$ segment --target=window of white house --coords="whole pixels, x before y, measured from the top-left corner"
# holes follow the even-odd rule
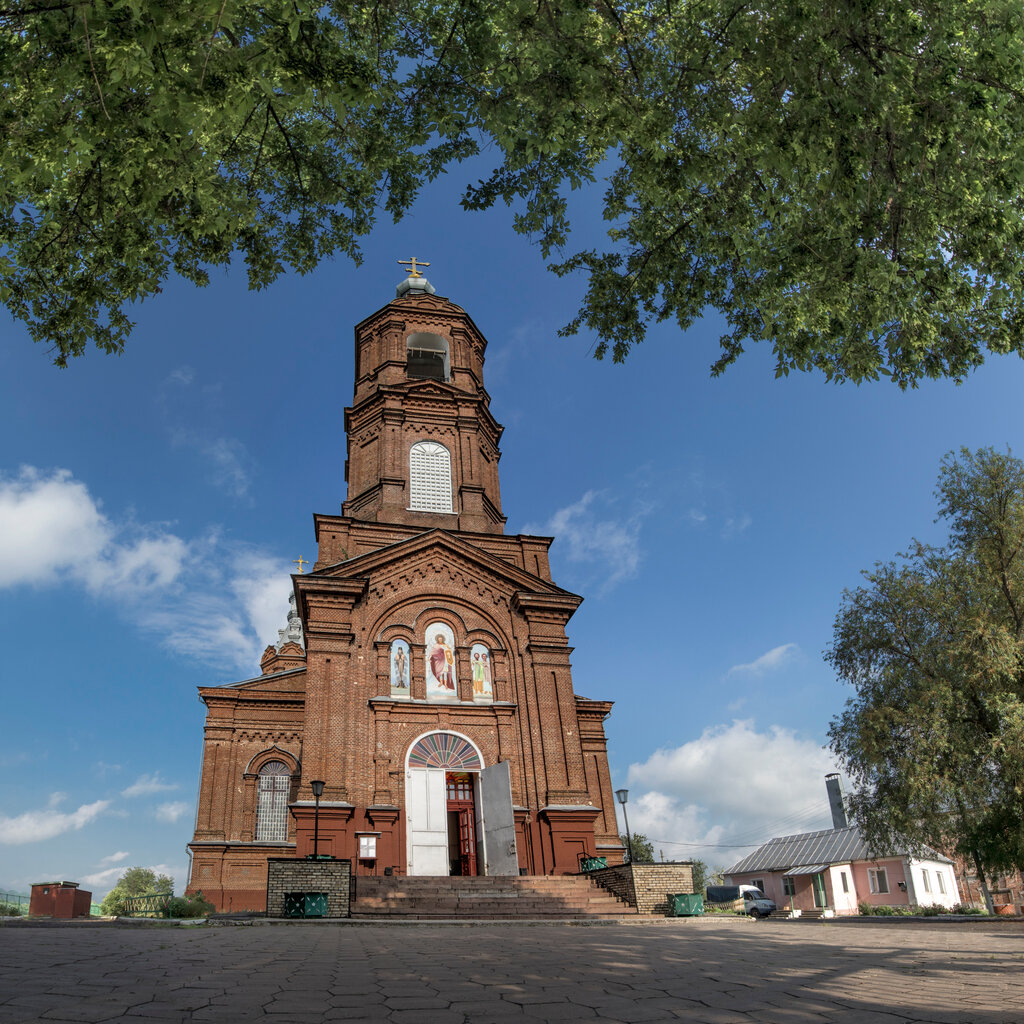
[[[257,813],[256,820],[256,842],[287,842],[288,813],[287,809],[290,783],[290,774],[286,765],[279,761],[271,761],[264,765],[259,772]]]
[[[795,878],[788,876],[783,876],[783,891],[786,896],[795,896]]]
[[[412,445],[410,452],[410,510],[447,513],[453,513],[452,498],[451,465],[449,450],[436,442],[422,441]]]
[[[849,893],[849,887],[847,873],[843,870],[840,874],[842,890],[844,894]]]
[[[936,877],[938,888],[939,893],[944,895],[946,894],[946,890],[942,871],[936,871]]]
[[[869,889],[872,894],[887,894],[889,891],[886,869],[881,868],[875,869],[868,869]]]
[[[931,885],[929,879],[929,874],[927,870],[922,870],[922,875],[924,891],[927,893],[931,893]]]
[[[407,377],[414,378],[447,380],[450,374],[448,341],[439,335],[423,332],[416,332],[407,337]]]

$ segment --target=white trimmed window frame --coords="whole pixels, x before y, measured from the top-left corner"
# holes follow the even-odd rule
[[[887,876],[887,872],[885,868],[868,868],[869,887],[871,894],[886,894],[890,893]]]
[[[291,774],[286,764],[280,761],[271,761],[264,765],[259,772],[257,787],[256,842],[286,842],[288,837],[288,803],[290,790]]]
[[[435,441],[418,441],[411,446],[409,458],[410,476],[409,511],[453,514],[451,456],[448,448]]]

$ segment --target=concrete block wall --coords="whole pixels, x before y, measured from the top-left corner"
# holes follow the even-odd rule
[[[637,909],[639,914],[665,915],[669,912],[668,895],[675,893],[693,893],[693,865],[689,862],[619,865],[596,870],[587,875],[604,888]]]
[[[285,894],[295,892],[325,892],[328,896],[328,907],[327,916],[331,918],[344,918],[350,916],[350,890],[351,864],[349,860],[330,859],[310,860],[290,858],[269,858],[268,863],[267,906],[267,917],[283,917]]]

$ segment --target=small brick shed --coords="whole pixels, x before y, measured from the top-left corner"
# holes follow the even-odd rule
[[[91,911],[92,893],[79,888],[79,883],[68,881],[35,882],[31,887],[30,905],[29,912],[31,916],[46,916],[55,918],[70,919],[76,917],[88,917]]]

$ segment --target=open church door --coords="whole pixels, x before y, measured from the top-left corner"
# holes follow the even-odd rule
[[[511,791],[509,762],[505,761],[484,769],[479,772],[479,800],[478,819],[480,823],[480,844],[482,873],[489,876],[507,876],[519,874]]]
[[[445,778],[445,770],[433,768],[412,768],[406,771],[406,804],[408,847],[408,875],[447,876],[450,871],[448,847]]]

